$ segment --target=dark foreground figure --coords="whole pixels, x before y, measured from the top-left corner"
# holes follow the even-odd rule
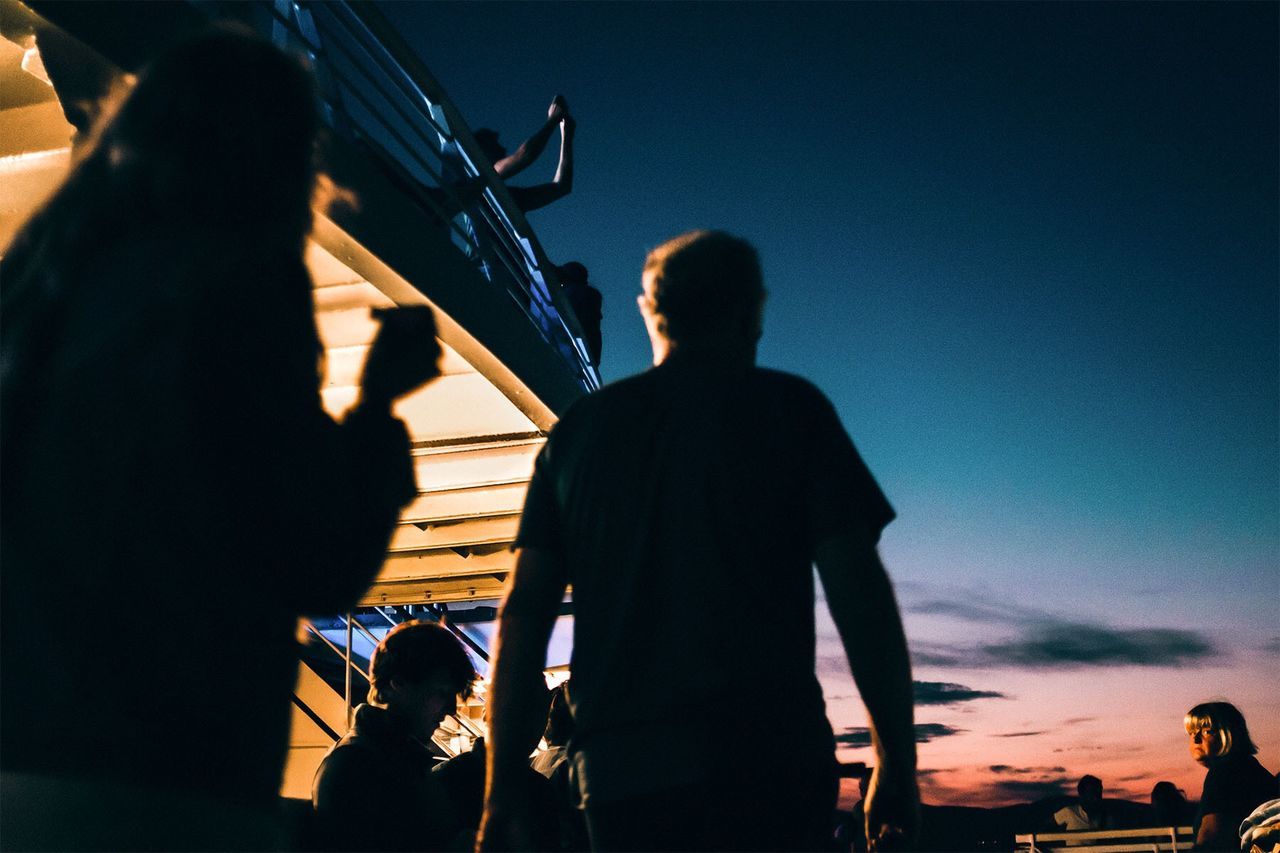
[[[639,303],[655,352],[655,368],[582,399],[564,415],[537,461],[517,539],[517,565],[501,616],[491,696],[490,785],[481,843],[487,850],[527,847],[531,807],[520,795],[519,779],[542,727],[541,672],[549,635],[567,584],[574,587],[575,630],[570,701],[576,725],[571,751],[594,850],[815,850],[827,846],[836,790],[833,738],[814,671],[814,561],[876,733],[878,767],[866,803],[872,843],[883,848],[914,833],[918,810],[909,664],[897,607],[875,545],[894,513],[822,394],[800,378],[754,366],[764,297],[759,264],[750,245],[720,232],[694,232],[662,245],[649,256]],[[781,733],[786,745],[764,761],[758,748]]]
[[[437,762],[428,744],[444,717],[456,711],[457,698],[468,696],[477,676],[462,644],[440,625],[412,620],[394,627],[376,648],[371,659],[369,702],[356,708],[354,726],[322,761],[312,785],[318,841],[325,851],[403,851],[447,849],[460,827],[460,819],[439,776],[432,772]]]
[[[275,811],[288,734],[297,616],[350,606],[378,570],[399,508],[416,493],[405,428],[390,414],[393,400],[436,375],[439,350],[427,311],[387,314],[366,368],[360,402],[341,425],[321,409],[316,366],[320,349],[302,250],[310,225],[314,117],[311,81],[301,67],[272,47],[238,31],[219,31],[186,43],[157,59],[57,193],[17,237],[0,270],[0,427],[3,431],[0,542],[4,563],[0,596],[0,760],[3,768],[2,841],[8,849],[269,849],[282,844]]]

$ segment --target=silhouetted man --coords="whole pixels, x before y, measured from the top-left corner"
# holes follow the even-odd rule
[[[356,708],[352,728],[325,757],[314,777],[312,798],[317,820],[317,836],[324,849],[347,851],[401,851],[446,849],[462,822],[443,784],[433,772],[435,756],[427,744],[445,716],[456,712],[458,696],[467,697],[477,676],[462,644],[446,629],[432,622],[411,621],[395,626],[377,646],[371,659],[369,701]]]
[[[1103,784],[1097,776],[1085,775],[1079,781],[1077,787],[1079,802],[1065,807],[1054,813],[1054,820],[1058,827],[1066,831],[1095,831],[1112,827],[1105,810],[1103,799]]]
[[[501,617],[493,672],[488,801],[481,843],[487,850],[526,845],[527,807],[519,799],[518,778],[542,727],[541,670],[551,629],[567,584],[574,589],[575,635],[569,698],[576,725],[572,755],[594,850],[819,849],[827,845],[837,789],[833,738],[814,668],[814,561],[872,723],[878,762],[865,809],[873,846],[887,848],[913,834],[918,813],[910,668],[896,602],[876,550],[881,529],[895,516],[826,398],[804,379],[754,366],[765,292],[756,253],[748,243],[720,232],[692,232],[658,247],[647,258],[639,304],[653,347],[655,368],[579,400],[556,426],[536,463],[517,540],[517,562]],[[786,733],[768,762],[761,762],[759,747]]]

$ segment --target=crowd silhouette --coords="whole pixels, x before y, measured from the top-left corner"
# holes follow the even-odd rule
[[[465,648],[449,630],[428,622],[403,622],[383,637],[370,662],[370,695],[316,774],[307,836],[291,841],[278,809],[300,616],[350,609],[379,569],[400,509],[416,495],[408,436],[392,405],[440,374],[434,319],[427,309],[382,310],[355,406],[339,423],[323,411],[317,389],[318,342],[303,247],[311,225],[318,120],[308,71],[250,32],[222,26],[176,45],[147,66],[123,101],[86,132],[71,175],[17,236],[0,262],[0,550],[2,820],[4,849],[651,850],[894,850],[917,844],[921,828],[910,666],[901,619],[876,543],[895,514],[822,392],[800,378],[755,366],[766,289],[754,248],[722,231],[693,231],[663,243],[646,258],[638,306],[652,344],[655,368],[581,399],[563,415],[538,459],[519,528],[515,571],[500,615],[489,694],[489,739],[439,764],[430,735],[478,678]],[[1170,781],[1154,786],[1147,821],[1162,826],[1195,821],[1197,848],[1226,850],[1276,839],[1276,785],[1235,706],[1212,701],[1185,715],[1192,755],[1208,769],[1196,815]],[[814,665],[814,563],[871,721],[876,759],[852,818],[835,811],[839,770]],[[530,163],[560,128],[560,167],[552,184],[511,190],[520,208],[534,210],[571,190],[574,119],[557,96],[540,131],[510,156],[491,131],[474,134],[504,180]],[[1052,819],[1053,828],[1086,832],[1128,826],[1091,774]],[[548,694],[542,672],[552,625],[568,584],[575,589],[573,680]],[[600,363],[600,297],[581,262],[558,268],[568,301],[583,325],[590,363]],[[754,746],[770,742],[785,715],[786,745],[764,759]],[[233,618],[248,588],[257,594],[254,624]],[[113,658],[100,639],[104,619],[130,662]],[[95,511],[75,511],[88,494]]]

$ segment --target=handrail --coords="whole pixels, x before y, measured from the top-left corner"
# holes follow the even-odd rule
[[[309,619],[302,619],[301,621],[306,630],[313,634],[325,644],[328,648],[345,661],[347,666],[353,671],[359,674],[368,683],[370,683],[370,678],[368,674],[353,661],[349,659],[347,652],[340,648],[326,637]]]
[[[360,140],[377,148],[391,166],[404,170],[411,197],[447,226],[451,236],[470,256],[482,261],[481,270],[494,284],[520,294],[516,302],[542,336],[571,367],[585,390],[600,387],[599,374],[587,359],[582,326],[555,277],[554,270],[531,227],[484,156],[459,113],[435,79],[372,4],[302,0],[278,0],[267,4],[273,28],[281,28],[301,40],[318,73],[334,90],[324,94],[328,108],[344,123],[358,129]],[[480,191],[474,201],[458,197],[461,185],[445,175],[451,168]],[[347,105],[360,107],[357,115]],[[502,269],[502,280],[492,277]]]
[[[350,623],[353,628],[361,633],[376,647],[381,642],[378,638],[349,613],[346,616],[340,615],[339,620],[345,624]]]
[[[1145,850],[1154,853],[1177,853],[1182,850],[1189,850],[1194,840],[1194,829],[1189,826],[1169,826],[1131,829],[1091,830],[1018,834],[1014,838],[1017,847],[1025,853],[1046,853],[1067,848],[1063,846],[1040,846],[1046,842],[1067,842],[1067,846],[1094,853],[1138,853]],[[1179,838],[1184,841],[1180,847]]]

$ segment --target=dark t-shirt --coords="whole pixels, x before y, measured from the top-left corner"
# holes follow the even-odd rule
[[[1231,755],[1213,764],[1206,776],[1196,821],[1197,827],[1204,815],[1219,814],[1219,825],[1226,841],[1220,849],[1238,849],[1238,829],[1243,820],[1261,803],[1279,796],[1277,781],[1253,755]]]
[[[461,822],[444,787],[433,770],[435,758],[425,746],[411,737],[385,709],[369,705],[357,707],[352,730],[325,756],[314,777],[312,800],[316,815],[316,841],[320,849],[338,851],[426,851],[447,849]]]
[[[575,626],[570,702],[577,726],[573,746],[584,798],[611,799],[706,778],[759,755],[743,747],[785,729],[789,755],[800,761],[831,761],[833,742],[814,668],[814,596],[812,562],[815,544],[836,533],[867,531],[875,538],[895,515],[823,395],[805,380],[779,372],[677,355],[648,372],[610,386],[576,403],[559,422],[537,460],[516,545],[552,551],[564,558],[574,592]]]

